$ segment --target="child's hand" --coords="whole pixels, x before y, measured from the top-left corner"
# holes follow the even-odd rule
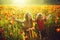
[[[15,17],[13,17],[11,18],[15,20]]]
[[[12,20],[16,21],[16,19],[13,15]]]

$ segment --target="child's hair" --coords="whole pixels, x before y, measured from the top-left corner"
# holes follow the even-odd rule
[[[42,17],[42,15],[43,14],[39,13],[36,15],[36,19],[40,19],[38,18]]]
[[[30,19],[28,18],[32,19],[32,17],[30,13],[27,13],[24,15],[25,19]]]

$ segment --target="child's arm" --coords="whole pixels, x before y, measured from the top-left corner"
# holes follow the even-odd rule
[[[33,22],[37,22],[35,21],[37,20],[33,19],[32,18]]]
[[[47,15],[49,16],[43,17],[43,20],[47,21],[51,16],[51,14]]]
[[[23,23],[23,21],[19,19],[16,19],[14,16],[13,18],[16,22]]]
[[[15,19],[16,22],[23,23],[23,21],[19,19]]]
[[[51,14],[49,14],[46,19],[49,19],[51,16]]]

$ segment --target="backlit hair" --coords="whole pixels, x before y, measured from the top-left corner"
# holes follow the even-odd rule
[[[39,12],[36,16],[36,20],[37,19],[43,15],[40,13]]]
[[[24,15],[25,19],[28,17],[28,20],[29,18],[32,19],[32,17],[31,13],[27,13]]]

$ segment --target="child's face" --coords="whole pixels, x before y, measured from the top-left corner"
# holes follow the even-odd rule
[[[28,19],[28,15],[27,16],[26,14],[25,19]]]
[[[38,15],[38,19],[42,19],[42,15]]]
[[[27,14],[26,13],[25,19],[31,19],[31,15]]]

